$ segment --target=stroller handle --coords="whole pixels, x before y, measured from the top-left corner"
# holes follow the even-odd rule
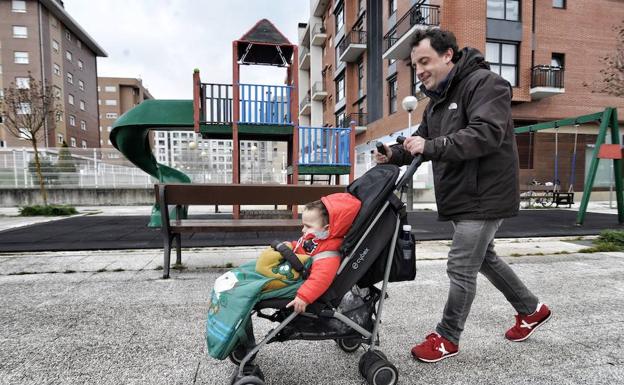
[[[396,190],[401,191],[408,183],[413,177],[416,171],[423,162],[424,160],[422,154],[417,154],[413,159],[411,163],[399,181],[396,186]],[[396,140],[398,144],[403,144],[406,138],[403,136],[399,136]]]

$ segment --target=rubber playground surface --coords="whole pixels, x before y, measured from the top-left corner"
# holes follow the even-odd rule
[[[3,252],[46,251],[92,250],[139,249],[163,248],[163,244],[160,229],[147,228],[148,216],[81,216],[7,230],[0,232],[0,244]],[[587,212],[584,225],[580,226],[575,225],[576,211],[537,209],[535,210],[522,210],[518,216],[506,219],[497,234],[497,238],[520,238],[595,235],[606,229],[624,229],[624,226],[618,224],[617,215]],[[300,236],[300,232],[261,232],[227,233],[220,233],[183,235],[182,247],[216,247],[265,245],[276,239],[295,239]],[[452,226],[450,222],[441,222],[437,220],[437,213],[432,211],[415,211],[407,215],[417,240],[446,240],[452,237]],[[205,214],[205,218],[230,218],[230,214]]]

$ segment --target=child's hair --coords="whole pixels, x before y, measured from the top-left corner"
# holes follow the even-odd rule
[[[315,209],[319,211],[322,217],[323,226],[324,225],[328,225],[329,223],[329,215],[326,207],[322,202],[321,200],[315,200],[317,201],[310,202],[305,205],[305,210],[311,210]]]

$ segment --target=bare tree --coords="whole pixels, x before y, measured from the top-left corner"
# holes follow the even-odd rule
[[[8,132],[14,136],[30,142],[34,151],[36,172],[44,205],[47,205],[47,194],[41,168],[41,163],[38,148],[40,141],[44,139],[46,122],[62,112],[60,104],[56,104],[56,98],[53,94],[52,87],[34,79],[29,71],[27,81],[23,80],[17,84],[12,82],[9,87],[4,89],[4,97],[0,102],[0,112],[3,117],[4,124]]]
[[[600,58],[600,62],[603,64],[603,68],[599,71],[601,76],[600,82],[592,87],[592,92],[598,92],[607,94],[613,96],[620,97],[624,96],[624,20],[620,24],[612,28],[616,33],[616,39],[617,43],[614,51],[606,56]],[[583,86],[589,86],[586,82]]]

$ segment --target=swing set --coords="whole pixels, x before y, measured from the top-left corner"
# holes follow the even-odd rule
[[[529,133],[529,156],[531,156],[531,151],[533,132],[555,128],[555,165],[552,186],[530,185],[531,194],[528,201],[532,198],[546,207],[552,203],[572,205],[573,201],[578,135],[578,125],[586,123],[599,122],[599,131],[588,172],[584,185],[584,191],[576,222],[577,226],[583,224],[591,192],[593,188],[598,167],[599,159],[612,159],[618,215],[618,220],[620,224],[624,223],[624,206],[622,172],[622,148],[616,108],[609,107],[598,113],[515,128],[515,134]],[[574,147],[568,188],[567,192],[562,192],[560,187],[559,166],[558,129],[564,126],[575,126]],[[610,129],[612,144],[605,144],[608,129]]]

